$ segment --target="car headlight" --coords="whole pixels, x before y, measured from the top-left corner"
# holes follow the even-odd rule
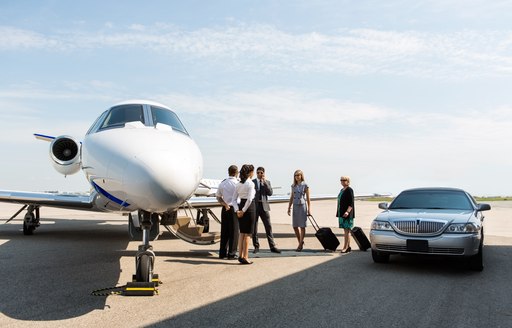
[[[480,226],[478,226],[472,223],[464,223],[460,224],[452,224],[447,228],[445,232],[450,233],[476,233],[480,231]]]
[[[392,231],[393,229],[390,223],[386,221],[380,221],[376,220],[372,222],[371,229],[374,230],[383,230]]]

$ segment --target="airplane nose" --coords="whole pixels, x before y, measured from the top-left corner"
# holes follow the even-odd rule
[[[202,159],[200,153],[192,148],[187,149],[183,149],[179,152],[166,150],[158,151],[148,151],[135,155],[136,160],[129,163],[125,170],[123,185],[127,188],[134,197],[135,202],[139,208],[154,212],[161,212],[175,208],[180,205],[191,196],[196,189],[202,176]]]

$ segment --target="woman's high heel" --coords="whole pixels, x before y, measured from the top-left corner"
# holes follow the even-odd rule
[[[240,262],[242,264],[252,264],[253,262],[246,260],[248,259],[242,258]]]
[[[351,247],[348,247],[344,252],[342,249],[341,253],[347,253],[351,252]]]
[[[304,242],[303,242],[297,247],[296,252],[301,252],[303,250]]]

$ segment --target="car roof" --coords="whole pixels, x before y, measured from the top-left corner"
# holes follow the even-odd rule
[[[401,192],[416,191],[448,191],[465,192],[465,191],[459,188],[445,187],[424,187],[420,188],[413,188],[404,190]]]

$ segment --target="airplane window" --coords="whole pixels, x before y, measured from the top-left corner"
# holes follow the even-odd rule
[[[165,124],[171,126],[173,129],[188,135],[188,133],[176,114],[170,110],[158,107],[152,106],[151,111],[155,127],[157,123]]]
[[[86,134],[88,134],[87,135],[97,131],[99,125],[103,120],[107,112],[108,111],[104,111],[94,122],[89,129]]]
[[[143,107],[140,105],[121,105],[111,108],[110,110],[101,126],[101,129],[109,128],[114,127],[124,127],[124,124],[128,122],[140,121],[145,124],[143,112]]]

